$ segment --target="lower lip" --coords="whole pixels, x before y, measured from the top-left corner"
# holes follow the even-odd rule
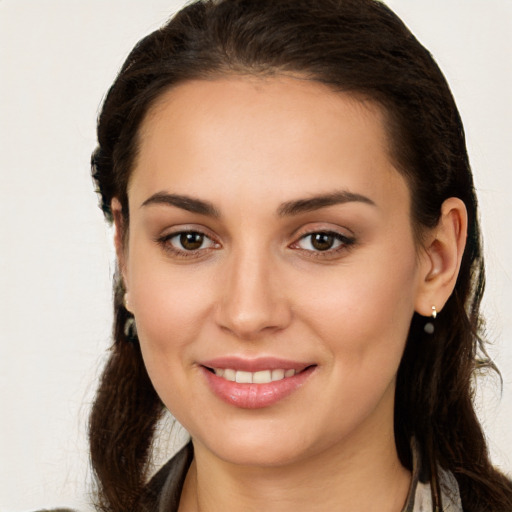
[[[314,371],[316,367],[312,366],[291,377],[287,377],[278,381],[262,384],[256,384],[240,383],[229,381],[216,375],[204,367],[202,369],[209,386],[213,393],[227,403],[240,408],[249,409],[257,409],[271,406],[288,396],[302,386],[306,380]]]

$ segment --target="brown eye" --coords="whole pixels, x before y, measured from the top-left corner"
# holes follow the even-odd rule
[[[319,251],[324,251],[328,250],[332,248],[336,240],[334,235],[330,233],[316,233],[311,235],[311,244],[313,248]]]
[[[179,241],[181,246],[186,250],[192,251],[201,248],[203,244],[205,237],[203,234],[195,232],[188,232],[179,234]]]
[[[197,231],[182,231],[172,234],[163,236],[157,240],[165,250],[177,255],[183,256],[195,254],[199,254],[201,251],[219,247],[217,243],[205,234]]]
[[[300,249],[313,253],[324,253],[332,254],[342,250],[354,244],[355,240],[353,238],[345,236],[340,233],[328,231],[320,231],[306,234],[299,239],[293,246]]]

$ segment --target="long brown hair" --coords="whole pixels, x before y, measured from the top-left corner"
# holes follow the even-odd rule
[[[293,72],[341,91],[361,95],[381,105],[386,113],[392,153],[396,166],[408,181],[412,197],[412,215],[416,231],[437,225],[443,201],[452,196],[464,200],[469,219],[467,244],[455,289],[437,320],[435,333],[427,338],[423,328],[425,321],[415,313],[397,379],[395,410],[395,434],[398,453],[404,466],[411,468],[410,439],[416,437],[430,468],[437,464],[453,473],[458,481],[465,512],[512,510],[512,484],[491,465],[483,433],[474,410],[472,380],[476,370],[485,367],[495,369],[488,359],[479,333],[481,328],[479,308],[484,286],[483,262],[476,200],[462,123],[447,82],[432,57],[394,13],[381,2],[369,0],[199,0],[187,6],[161,28],[140,41],[128,57],[106,98],[98,122],[98,146],[92,155],[92,166],[106,219],[113,220],[109,204],[114,196],[121,201],[125,225],[129,225],[127,187],[138,145],[137,131],[150,106],[168,89],[186,80],[237,74],[266,75]],[[98,390],[90,421],[91,460],[98,482],[98,505],[101,510],[124,512],[137,509],[137,501],[144,488],[155,428],[164,409],[146,373],[138,344],[124,329],[129,315],[122,303],[122,283],[116,278],[114,308],[114,344]]]

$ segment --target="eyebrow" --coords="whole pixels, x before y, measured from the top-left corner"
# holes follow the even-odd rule
[[[377,206],[371,199],[363,195],[346,191],[339,191],[331,193],[319,195],[308,198],[295,200],[282,203],[276,211],[279,217],[292,216],[321,209],[326,207],[353,202],[357,202],[373,206]],[[220,213],[211,202],[190,197],[190,196],[179,194],[172,194],[164,192],[158,192],[147,199],[142,203],[141,207],[152,205],[167,205],[174,206],[187,211],[216,218],[220,218]]]
[[[360,194],[354,193],[347,191],[337,191],[332,193],[314,196],[310,198],[294,200],[281,204],[278,210],[278,215],[282,217],[285,216],[291,216],[313,211],[335,205],[353,202],[357,202],[370,205],[371,206],[376,206],[376,204],[369,198]]]
[[[141,207],[146,207],[144,206],[163,204],[177,207],[190,212],[212,217],[219,218],[220,214],[213,204],[207,201],[201,200],[184,195],[178,194],[171,194],[164,192],[158,192],[147,199],[142,203]]]

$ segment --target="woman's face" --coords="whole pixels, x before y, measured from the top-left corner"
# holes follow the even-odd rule
[[[120,255],[130,308],[135,316],[144,360],[155,388],[166,406],[187,429],[198,446],[223,459],[241,464],[278,465],[309,458],[327,449],[361,446],[380,436],[392,436],[395,379],[420,287],[423,262],[412,237],[409,188],[390,160],[382,112],[371,102],[364,103],[314,82],[293,78],[234,78],[188,82],[167,92],[155,105],[142,125],[139,152],[128,190],[130,223],[128,241]]]

